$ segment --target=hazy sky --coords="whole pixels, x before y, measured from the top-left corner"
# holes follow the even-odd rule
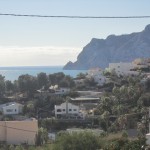
[[[92,38],[105,38],[111,34],[116,34],[116,35],[142,31],[147,24],[150,24],[150,19],[75,19],[53,18],[34,18],[20,17],[0,16],[0,66],[16,66],[49,65],[64,65],[68,60],[75,61],[77,56],[84,46],[89,43]],[[150,0],[0,0],[0,13],[8,13],[27,14],[50,15],[72,15],[79,16],[77,15],[86,16],[125,16],[150,15]]]

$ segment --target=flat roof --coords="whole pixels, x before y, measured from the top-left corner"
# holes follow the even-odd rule
[[[78,100],[76,101],[84,100],[82,101],[87,100],[99,100],[101,98],[88,97],[80,97],[76,98],[69,98],[73,101],[74,101]]]

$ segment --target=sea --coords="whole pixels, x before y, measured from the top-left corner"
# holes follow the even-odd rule
[[[27,74],[35,76],[39,73],[42,72],[46,73],[47,75],[50,74],[61,72],[62,72],[66,75],[69,75],[74,78],[75,76],[76,78],[77,74],[81,73],[85,73],[88,71],[84,70],[63,70],[63,66],[20,66],[18,67],[0,67],[0,74],[4,76],[5,76],[5,80],[8,80],[12,81],[17,80],[20,75]]]

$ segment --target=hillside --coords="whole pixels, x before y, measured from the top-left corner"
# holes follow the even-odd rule
[[[150,25],[147,25],[143,31],[141,32],[134,33],[123,35],[115,36],[117,35],[111,35],[109,36],[105,39],[99,39],[93,38],[90,43],[85,46],[82,51],[78,56],[76,62],[68,62],[64,67],[64,69],[73,70],[87,69],[95,67],[99,67],[103,68],[108,67],[109,62],[110,63],[119,62],[128,62],[132,61],[137,58],[146,58],[150,57]]]

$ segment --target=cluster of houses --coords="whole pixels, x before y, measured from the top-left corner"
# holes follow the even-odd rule
[[[103,94],[103,92],[96,91],[92,91],[88,90],[90,91],[77,91],[77,92],[79,96],[75,98],[70,97],[67,101],[59,105],[55,105],[54,109],[55,115],[55,116],[58,120],[59,118],[64,119],[68,118],[73,119],[85,119],[85,117],[89,115],[93,115],[94,110],[97,106]],[[11,121],[0,121],[0,141],[4,141],[9,144],[16,144],[27,143],[31,145],[35,145],[35,139],[38,132],[38,121],[35,119],[30,118],[32,119],[26,119]],[[110,63],[108,68],[106,70],[112,72],[110,71],[115,71],[115,72],[118,76],[123,75],[135,75],[139,74],[139,69],[148,68],[150,67],[150,59],[137,59],[131,63]],[[69,93],[70,89],[68,88],[58,87],[58,85],[53,85],[55,86],[50,86],[46,91],[43,87],[42,89],[36,91],[34,97],[42,98],[46,98],[53,95],[54,96],[61,96]],[[95,82],[96,82],[98,86],[102,86],[106,83],[110,81],[109,80],[106,76],[104,76],[103,70],[99,68],[94,68],[87,71],[86,79],[87,78],[88,79],[93,78]],[[0,112],[4,115],[17,115],[22,113],[23,105],[15,102],[9,102],[11,103],[1,104],[0,107]],[[84,84],[85,79],[81,78],[82,79],[76,79],[74,80],[76,85],[80,85]],[[150,143],[150,134],[147,134],[148,142],[149,145]],[[71,129],[73,130],[68,130],[68,132],[72,132],[78,130],[76,129]],[[49,135],[49,136],[54,138],[53,135]]]

